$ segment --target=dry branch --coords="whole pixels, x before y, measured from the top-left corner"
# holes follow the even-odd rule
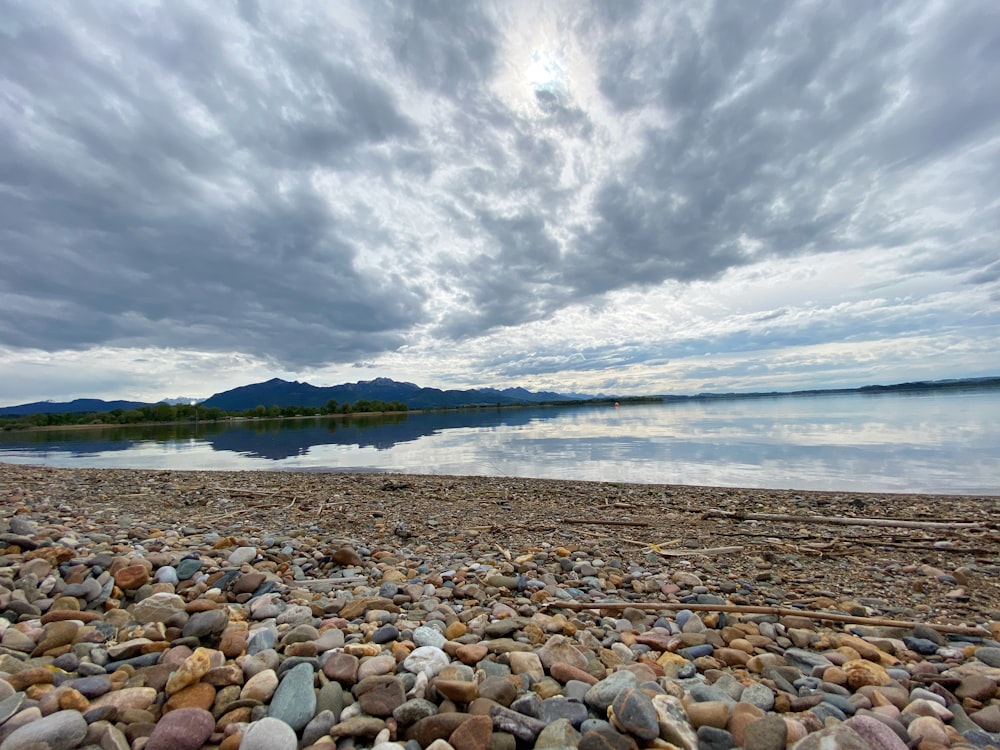
[[[711,548],[691,549],[676,549],[664,550],[651,545],[658,554],[663,556],[672,557],[705,556],[712,556],[729,554],[741,551],[743,546],[732,546]]]
[[[738,520],[750,520],[818,524],[847,525],[925,529],[977,529],[982,527],[981,522],[949,521],[912,521],[884,518],[865,518],[834,516],[805,516],[793,514],[769,514],[765,513],[749,514],[712,509],[705,512],[702,517],[707,518],[717,517]]]
[[[920,624],[925,624],[941,633],[972,634],[990,636],[989,631],[976,626],[929,623],[922,623],[873,617],[863,617],[840,613],[816,612],[784,607],[748,605],[702,604],[689,604],[674,602],[633,603],[627,602],[598,602],[592,603],[570,602],[550,602],[545,604],[545,608],[563,608],[575,611],[589,610],[621,611],[627,608],[632,608],[649,611],[672,610],[682,610],[753,614],[768,614],[780,617],[787,616],[796,616],[804,618],[881,627],[893,627],[911,629]]]
[[[644,527],[651,525],[647,522],[641,521],[613,520],[599,520],[577,519],[562,519],[561,523],[568,524],[595,525],[629,526]]]

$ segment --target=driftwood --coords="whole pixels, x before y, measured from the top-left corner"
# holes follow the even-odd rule
[[[866,518],[834,516],[808,516],[792,514],[770,514],[764,513],[748,514],[711,509],[705,512],[701,518],[711,518],[715,517],[739,520],[750,520],[818,524],[847,525],[925,529],[977,529],[983,526],[980,522],[950,521],[912,521],[884,518]]]
[[[658,548],[656,545],[650,545],[657,553],[663,556],[670,557],[707,556],[712,556],[729,554],[741,551],[743,546],[731,546],[711,548],[691,549],[671,549],[667,550]]]
[[[642,527],[646,527],[650,525],[648,522],[640,521],[614,520],[599,520],[577,519],[562,519],[561,523],[566,524],[599,525],[630,526]]]
[[[941,623],[920,623],[913,621],[905,621],[874,617],[864,617],[838,613],[809,611],[786,607],[747,605],[705,604],[688,604],[676,602],[652,602],[648,603],[608,602],[585,603],[581,602],[548,602],[543,606],[548,609],[591,610],[620,611],[629,608],[649,611],[674,610],[683,610],[750,614],[768,614],[780,617],[795,616],[803,618],[881,627],[894,627],[908,629],[924,624],[942,633],[967,634],[990,636],[990,632],[978,626],[956,625]]]
[[[363,577],[346,577],[332,578],[314,579],[294,580],[286,584],[291,588],[302,587],[306,588],[319,585],[327,585],[354,584],[366,582],[370,579]]]

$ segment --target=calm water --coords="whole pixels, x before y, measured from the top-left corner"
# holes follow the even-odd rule
[[[0,461],[53,466],[223,470],[367,470],[466,475],[495,475],[633,482],[781,488],[1000,495],[1000,391],[972,391],[947,393],[848,395],[730,400],[613,407],[540,408],[439,413],[380,418],[256,421],[190,426],[110,428],[91,430],[0,434]]]

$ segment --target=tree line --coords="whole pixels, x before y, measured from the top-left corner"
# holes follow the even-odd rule
[[[399,401],[362,400],[340,403],[332,399],[323,406],[269,406],[259,405],[251,409],[230,411],[215,407],[206,407],[201,404],[175,404],[158,403],[127,410],[117,409],[101,412],[43,413],[28,415],[0,415],[0,422],[4,430],[27,429],[33,427],[85,425],[119,425],[153,423],[215,421],[238,418],[260,419],[366,413],[407,412],[409,406]]]

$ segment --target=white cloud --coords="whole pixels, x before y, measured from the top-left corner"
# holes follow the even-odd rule
[[[419,3],[256,4],[191,2],[17,4],[4,9],[0,40],[0,402],[86,396],[150,398],[208,393],[277,374],[325,384],[381,375],[433,385],[522,385],[556,390],[641,392],[804,387],[990,373],[998,333],[1000,205],[995,165],[1000,154],[1000,104],[988,86],[1000,73],[991,3],[869,5],[863,9],[778,2],[741,4]]]

